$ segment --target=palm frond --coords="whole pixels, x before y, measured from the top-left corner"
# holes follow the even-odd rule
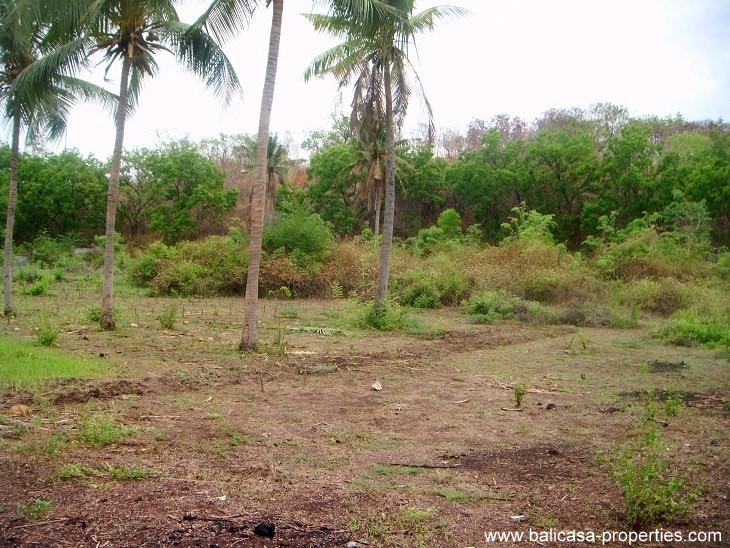
[[[212,89],[215,95],[222,98],[225,104],[229,103],[234,95],[243,92],[234,68],[232,64],[219,45],[212,37],[201,29],[196,30],[193,26],[178,22],[166,24],[165,30],[168,34],[178,59],[188,71],[200,77],[206,86]]]
[[[249,24],[259,3],[254,0],[213,0],[206,10],[191,26],[191,31],[196,32],[205,29],[213,35],[221,44],[230,38],[237,36],[241,29],[246,28]]]

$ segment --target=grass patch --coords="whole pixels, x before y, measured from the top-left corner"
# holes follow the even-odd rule
[[[94,417],[88,414],[83,414],[80,420],[79,427],[79,439],[83,442],[93,445],[102,446],[114,445],[119,443],[136,432],[136,428],[132,426],[126,425],[117,420],[104,417]]]
[[[0,385],[0,389],[11,389],[16,390],[37,388],[45,386],[58,379],[89,378],[102,377],[110,371],[107,363],[95,358],[80,358],[76,356],[66,354],[56,349],[45,347],[41,348],[28,342],[0,336]]]
[[[140,467],[132,466],[115,466],[108,463],[100,468],[96,468],[81,464],[69,463],[59,468],[57,472],[57,477],[62,480],[82,479],[109,476],[118,481],[147,479],[160,476],[160,472]]]

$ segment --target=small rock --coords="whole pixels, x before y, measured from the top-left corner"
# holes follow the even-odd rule
[[[376,391],[382,391],[383,387],[382,387],[381,383],[376,381],[376,382],[372,384],[371,388]]]
[[[552,402],[549,402],[545,407],[548,411],[551,409],[556,409],[559,407]]]
[[[527,519],[525,515],[514,515],[516,516],[511,516],[511,521],[515,523],[523,522]]]
[[[9,412],[10,415],[16,417],[24,417],[28,415],[29,407],[26,405],[21,404],[17,404],[10,407]]]
[[[257,524],[254,528],[254,534],[258,536],[269,538],[273,538],[275,534],[275,525],[270,522],[262,522]]]

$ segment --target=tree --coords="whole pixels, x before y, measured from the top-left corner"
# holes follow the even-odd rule
[[[65,129],[67,116],[76,96],[80,95],[87,99],[104,98],[109,99],[108,95],[98,87],[73,77],[74,72],[85,66],[83,56],[79,55],[74,46],[63,45],[49,29],[55,13],[46,3],[33,0],[18,1],[0,0],[0,102],[4,103],[4,114],[11,124],[11,154],[9,172],[7,210],[5,227],[3,277],[4,283],[4,310],[6,314],[14,313],[12,286],[13,235],[17,202],[18,169],[21,132],[25,129],[27,139],[33,140],[45,135],[51,138],[59,138]]]
[[[107,198],[102,297],[101,327],[107,331],[115,328],[112,310],[113,296],[114,252],[115,230],[125,126],[127,115],[137,103],[142,79],[154,77],[159,70],[155,55],[163,51],[173,52],[181,64],[192,73],[202,78],[203,82],[227,102],[240,87],[235,71],[218,44],[200,25],[188,25],[180,21],[174,6],[176,0],[65,0],[66,8],[56,24],[62,32],[83,35],[84,41],[81,47],[88,57],[101,52],[108,73],[118,61],[121,65],[118,101],[115,116],[115,137],[109,179]]]
[[[131,233],[136,235],[144,226],[160,234],[165,243],[171,244],[185,238],[193,237],[201,223],[219,221],[223,213],[233,208],[236,200],[236,190],[224,188],[225,173],[210,159],[204,156],[189,142],[184,140],[165,144],[156,150],[141,149],[125,155],[123,169],[124,175],[120,181],[121,201],[119,211]]]
[[[256,348],[258,341],[257,318],[259,275],[261,259],[261,251],[265,209],[265,188],[267,177],[267,153],[270,121],[273,104],[281,31],[284,0],[267,0],[266,6],[273,4],[272,22],[269,41],[267,64],[260,108],[256,151],[255,170],[250,229],[250,252],[244,306],[244,320],[241,341],[238,347],[242,350]],[[250,0],[214,0],[195,26],[206,26],[216,36],[221,39],[237,34],[242,25],[252,14],[257,2]]]
[[[352,120],[355,128],[359,119],[365,118],[377,127],[382,122],[386,132],[385,195],[382,243],[375,297],[375,309],[382,310],[385,305],[390,267],[395,209],[395,144],[396,128],[406,114],[411,88],[408,77],[413,68],[407,53],[419,31],[433,30],[436,20],[450,14],[465,13],[461,9],[453,7],[433,7],[413,16],[414,0],[330,0],[330,11],[329,15],[311,14],[307,16],[317,30],[327,32],[345,41],[316,57],[305,73],[305,80],[317,75],[333,74],[342,88],[354,81]],[[430,105],[425,101],[429,119],[429,129],[433,128]]]
[[[279,141],[277,135],[269,135],[267,143],[266,161],[266,188],[265,211],[265,222],[271,222],[275,217],[275,213],[276,195],[277,187],[284,182],[286,174],[286,170],[290,164],[286,147]],[[248,160],[247,168],[255,168],[255,164],[257,144],[257,138],[250,136],[245,136],[243,147]]]
[[[82,241],[90,242],[93,236],[103,230],[104,224],[103,210],[107,180],[105,176],[106,170],[102,163],[92,157],[82,158],[77,151],[67,150],[57,154],[32,155],[28,154],[21,155],[18,168],[18,197],[14,239],[18,241],[29,241],[44,232],[52,236],[74,234],[82,237]],[[0,168],[6,167],[0,157]]]

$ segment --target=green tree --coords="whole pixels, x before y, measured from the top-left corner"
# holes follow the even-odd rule
[[[199,25],[189,25],[181,22],[175,8],[175,0],[67,0],[55,24],[63,32],[74,35],[81,34],[84,39],[79,47],[88,57],[100,52],[106,65],[107,74],[116,63],[120,63],[119,93],[115,117],[115,137],[110,169],[107,199],[101,318],[101,329],[110,330],[115,328],[113,314],[114,244],[125,126],[128,114],[138,102],[141,84],[144,79],[156,76],[159,68],[155,54],[165,51],[174,53],[177,59],[188,71],[202,78],[203,82],[227,102],[241,87],[231,64],[215,40]]]
[[[414,0],[331,0],[329,15],[309,14],[309,19],[317,30],[327,32],[344,41],[316,58],[305,73],[305,79],[324,74],[333,74],[342,87],[354,81],[353,119],[367,118],[376,128],[382,119],[386,134],[385,191],[382,243],[379,270],[375,296],[375,307],[380,310],[385,306],[390,268],[395,208],[395,143],[397,122],[402,120],[406,113],[411,90],[408,79],[409,69],[413,69],[408,54],[417,34],[434,28],[436,20],[449,14],[464,13],[457,7],[435,7],[413,15]],[[429,128],[433,127],[430,106],[426,100],[426,107],[429,114]]]
[[[122,178],[120,215],[128,221],[128,225],[138,231],[143,226],[160,233],[164,242],[170,244],[193,236],[200,223],[219,221],[222,214],[235,206],[237,191],[224,189],[225,174],[212,160],[202,155],[195,146],[185,140],[166,144],[156,150],[140,150],[124,156],[124,172],[126,176]]]
[[[306,192],[314,210],[320,214],[322,218],[333,226],[336,233],[341,234],[350,234],[357,228],[360,209],[357,193],[357,181],[363,175],[352,173],[352,166],[357,162],[357,154],[354,145],[350,143],[330,147],[312,156],[307,172],[310,182]]]
[[[71,233],[79,234],[87,242],[104,227],[103,209],[107,182],[105,175],[106,169],[99,161],[92,157],[83,158],[77,151],[67,150],[59,154],[33,155],[25,154],[20,157],[19,178],[18,210],[16,220],[15,238],[20,241],[30,241],[42,232],[54,236],[59,236]]]
[[[267,143],[266,156],[267,160],[266,167],[266,187],[265,210],[265,221],[272,221],[275,217],[275,210],[277,187],[285,182],[286,172],[290,164],[286,147],[279,141],[277,135],[269,135]],[[244,138],[243,148],[247,159],[244,169],[250,169],[255,168],[255,162],[257,143],[257,137],[247,135]]]

